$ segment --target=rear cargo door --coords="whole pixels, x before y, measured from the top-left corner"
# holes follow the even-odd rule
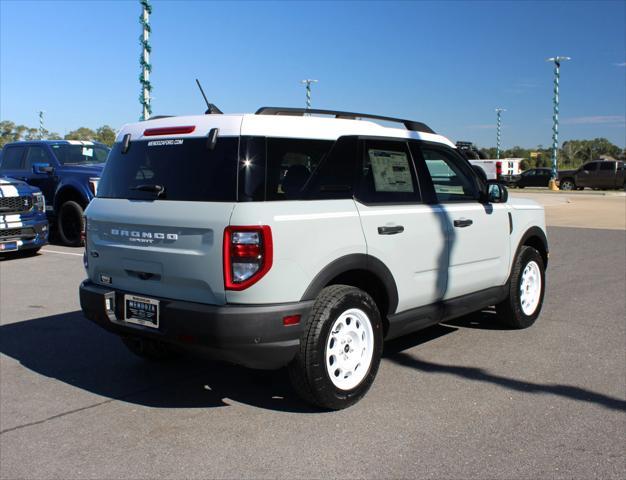
[[[133,293],[210,304],[225,304],[222,267],[222,238],[236,201],[236,175],[239,137],[220,137],[214,149],[208,148],[207,138],[175,138],[132,141],[127,153],[122,153],[122,143],[114,145],[98,188],[98,196],[91,203],[86,212],[87,220],[89,276],[93,282]]]

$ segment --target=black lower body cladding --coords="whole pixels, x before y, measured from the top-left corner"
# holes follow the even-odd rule
[[[160,306],[159,329],[130,324],[124,321],[124,294],[133,294],[98,285],[85,280],[80,287],[80,301],[83,312],[87,318],[109,331],[121,336],[142,338],[169,343],[186,350],[213,358],[257,369],[277,369],[286,365],[295,357],[303,327],[314,301],[269,305],[229,305],[217,306],[159,298]],[[285,326],[282,318],[295,315],[301,315],[299,324]],[[106,302],[108,297],[111,309],[107,311]]]

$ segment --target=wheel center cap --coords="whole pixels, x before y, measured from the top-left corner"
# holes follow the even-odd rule
[[[344,348],[344,352],[347,353],[348,353],[350,349],[349,345],[346,344]]]

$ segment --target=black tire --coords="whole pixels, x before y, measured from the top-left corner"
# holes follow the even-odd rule
[[[559,189],[568,191],[577,189],[574,180],[569,178],[564,178],[566,179],[561,180],[559,185]]]
[[[81,205],[74,201],[70,200],[62,204],[59,211],[58,220],[58,231],[60,239],[64,245],[72,247],[78,247],[83,246],[83,242],[81,234],[84,228],[84,224],[83,209]]]
[[[521,329],[529,327],[535,322],[541,311],[545,290],[545,267],[543,259],[539,252],[531,246],[522,246],[514,262],[512,270],[508,297],[503,301],[496,305],[496,310],[499,320],[507,326],[517,329]],[[526,268],[532,261],[538,266],[541,280],[538,303],[533,311],[525,313],[522,307],[522,302],[521,298],[522,294],[522,276]]]
[[[125,346],[134,354],[146,360],[157,362],[163,362],[177,359],[181,354],[168,345],[163,343],[151,340],[131,337],[120,337]]]
[[[301,398],[310,403],[326,409],[339,410],[355,404],[366,394],[373,382],[379,366],[383,345],[382,323],[379,311],[373,299],[365,292],[355,287],[343,285],[334,285],[324,288],[317,298],[306,323],[300,342],[300,348],[295,358],[288,367],[289,374],[292,385]],[[373,345],[372,359],[367,372],[362,380],[353,388],[346,390],[338,388],[331,379],[326,367],[326,346],[330,339],[331,329],[338,318],[349,309],[358,309],[365,313],[371,326]]]

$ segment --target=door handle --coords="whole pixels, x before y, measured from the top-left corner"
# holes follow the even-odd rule
[[[470,219],[456,219],[458,220],[454,220],[454,227],[463,228],[469,226],[473,224],[473,221]]]
[[[377,228],[380,235],[391,235],[401,233],[405,230],[403,226],[381,226]]]

